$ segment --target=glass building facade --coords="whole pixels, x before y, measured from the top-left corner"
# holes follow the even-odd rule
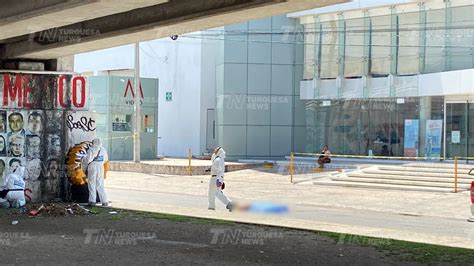
[[[450,158],[457,156],[474,156],[474,66],[474,6],[472,1],[432,1],[428,3],[415,3],[301,17],[300,22],[305,28],[301,38],[304,42],[304,70],[300,97],[305,101],[306,129],[305,152],[318,152],[323,145],[328,144],[332,152],[338,154],[441,157]]]
[[[306,136],[305,104],[299,95],[299,84],[303,74],[303,43],[295,43],[295,37],[293,33],[299,25],[296,19],[291,19],[284,16],[278,16],[234,25],[226,26],[223,32],[223,39],[219,42],[218,50],[219,54],[216,64],[216,98],[217,134],[218,144],[226,148],[228,156],[235,157],[280,157],[289,155],[292,150],[305,150]]]
[[[348,155],[371,155],[449,158],[456,156],[474,156],[474,15],[473,1],[456,0],[446,1],[436,0],[424,3],[413,3],[304,16],[298,20],[280,16],[225,27],[219,45],[215,72],[216,82],[216,128],[218,144],[227,147],[230,155],[236,157],[281,157],[293,152],[317,152],[327,143],[333,153]]]

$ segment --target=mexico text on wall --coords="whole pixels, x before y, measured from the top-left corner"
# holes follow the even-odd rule
[[[19,166],[25,166],[27,170],[25,180],[29,189],[33,190],[32,201],[48,200],[56,198],[64,198],[69,187],[65,178],[64,167],[65,154],[74,141],[90,140],[95,134],[94,118],[88,110],[88,87],[85,77],[68,74],[54,74],[0,72],[0,98],[2,106],[0,113],[0,177],[3,185],[3,178]],[[87,122],[90,130],[84,135],[81,121],[76,121],[78,117]],[[74,138],[77,131],[78,137]]]

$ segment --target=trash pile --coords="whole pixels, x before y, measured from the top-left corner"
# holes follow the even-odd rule
[[[33,204],[29,206],[26,212],[30,216],[51,216],[55,217],[69,215],[75,215],[82,216],[87,215],[91,213],[91,211],[87,209],[76,203],[72,204],[58,203],[44,203],[42,204]]]

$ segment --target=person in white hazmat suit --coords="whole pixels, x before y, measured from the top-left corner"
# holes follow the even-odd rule
[[[108,154],[106,150],[102,145],[101,140],[95,137],[92,142],[92,146],[89,150],[85,157],[85,163],[88,164],[87,171],[89,197],[88,201],[90,206],[95,206],[96,202],[96,196],[98,192],[100,201],[105,208],[109,205],[107,197],[104,186],[104,164],[108,159]]]
[[[26,201],[24,193],[25,187],[24,174],[25,176],[25,167],[22,166],[15,169],[13,173],[8,174],[4,180],[3,186],[2,190],[9,190],[4,198],[0,198],[0,207],[5,208],[10,208],[8,207],[17,208],[21,208],[26,205]]]
[[[208,198],[208,210],[215,210],[215,199],[216,197],[226,205],[226,209],[232,212],[233,205],[232,201],[224,194],[222,190],[225,186],[224,182],[225,160],[225,156],[226,154],[224,149],[218,146],[214,151],[211,158],[212,165],[211,166],[211,177],[209,185]]]

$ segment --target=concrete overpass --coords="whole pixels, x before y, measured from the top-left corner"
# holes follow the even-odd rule
[[[33,1],[25,0],[3,0],[0,12],[0,60],[6,61],[11,60],[32,59],[41,61],[63,57],[79,53],[118,46],[139,41],[144,41],[201,30],[254,19],[341,3],[349,0],[132,0],[37,0]]]

